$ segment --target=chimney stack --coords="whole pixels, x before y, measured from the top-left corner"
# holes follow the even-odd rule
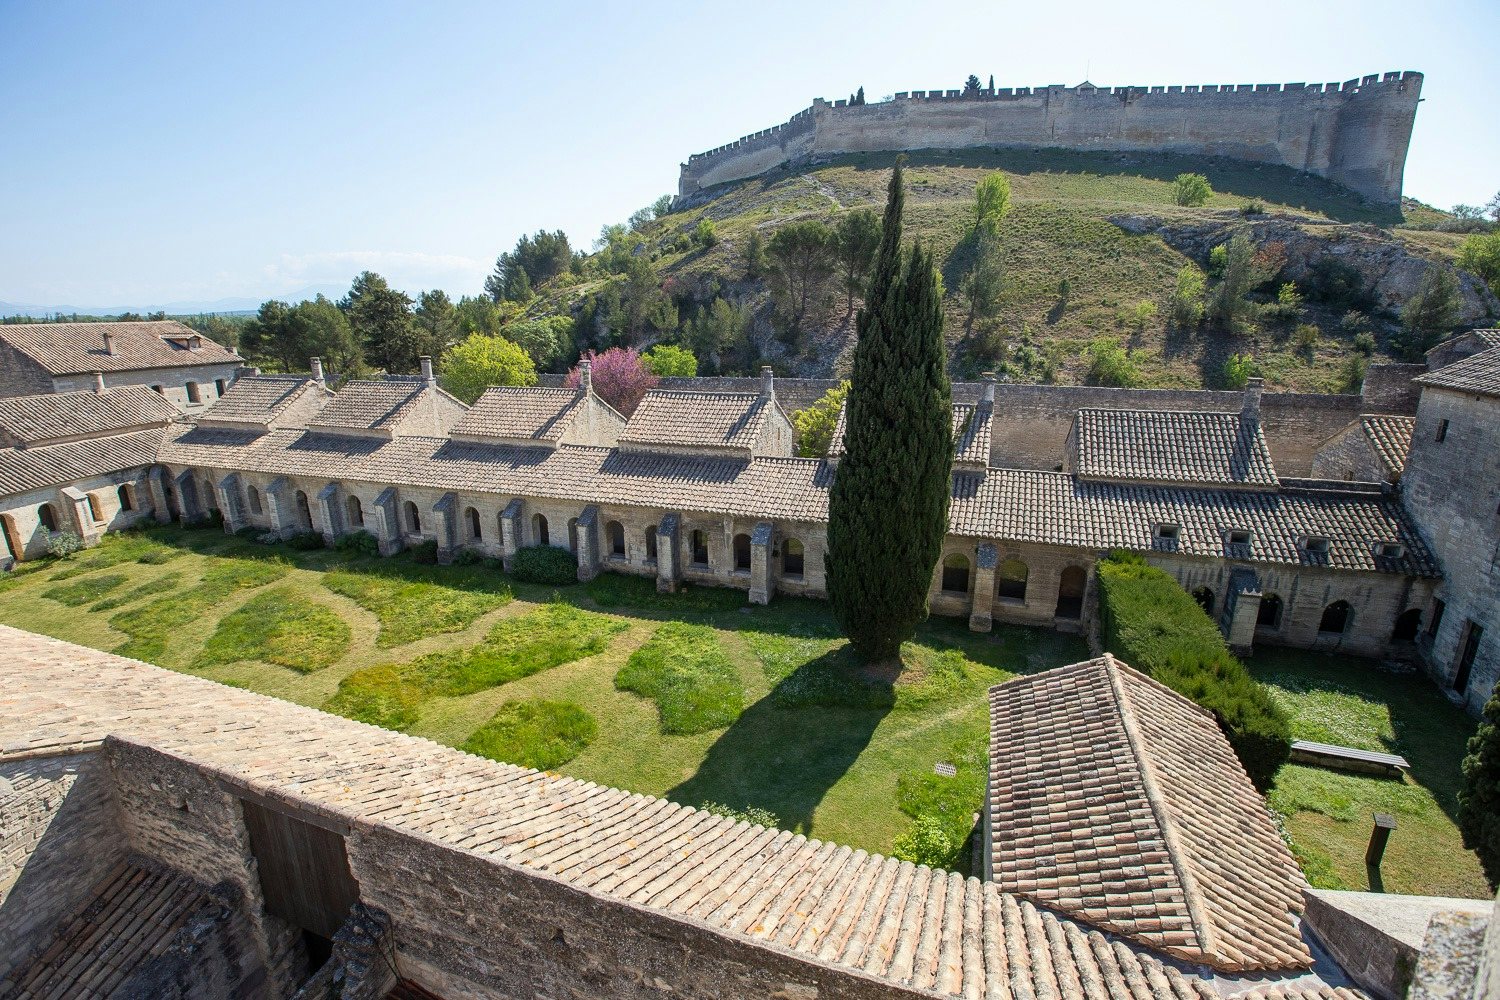
[[[325,375],[321,358],[316,356],[310,358],[310,368],[312,380],[320,386],[325,386]],[[257,370],[254,374],[259,374]]]
[[[993,410],[997,379],[994,372],[985,372],[980,376],[983,386],[980,404],[980,408]]]
[[[423,355],[419,359],[421,376],[426,385],[429,387],[435,386],[436,382],[433,370],[432,357]]]
[[[588,358],[581,358],[579,364],[579,389],[586,393],[592,392],[592,359]]]
[[[1244,399],[1241,414],[1242,419],[1259,422],[1260,417],[1260,407],[1263,388],[1263,379],[1259,377],[1253,377],[1248,380],[1244,392]]]
[[[761,367],[761,396],[768,399],[774,398],[774,373],[771,366],[767,365]]]
[[[104,394],[106,387],[102,371],[96,371],[92,373],[94,380],[94,387],[93,391],[97,394]]]
[[[105,354],[112,356],[116,356],[115,339],[113,332],[106,330],[102,332]]]

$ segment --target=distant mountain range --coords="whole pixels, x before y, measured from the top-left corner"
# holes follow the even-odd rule
[[[159,303],[138,303],[110,306],[77,306],[68,304],[46,305],[0,301],[0,316],[22,315],[41,318],[59,314],[67,315],[110,316],[129,312],[144,315],[161,311],[169,315],[187,315],[205,313],[230,314],[255,312],[266,298],[276,298],[293,303],[315,298],[319,293],[335,300],[347,292],[347,286],[331,284],[309,286],[290,294],[258,298],[234,297],[211,300],[193,300]]]

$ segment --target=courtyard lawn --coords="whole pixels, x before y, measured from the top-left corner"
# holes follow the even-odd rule
[[[1256,678],[1271,686],[1272,695],[1290,714],[1294,738],[1404,755],[1412,767],[1409,776],[1399,780],[1293,764],[1283,766],[1268,800],[1283,822],[1310,882],[1316,887],[1361,890],[1372,888],[1363,859],[1376,811],[1395,815],[1397,825],[1386,850],[1379,878],[1386,892],[1487,898],[1491,896],[1475,856],[1463,848],[1454,820],[1464,746],[1477,724],[1420,675],[1387,673],[1369,660],[1262,647],[1248,662]]]

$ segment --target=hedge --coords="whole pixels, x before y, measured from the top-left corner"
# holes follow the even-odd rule
[[[577,583],[577,559],[569,550],[551,546],[540,545],[520,549],[513,557],[512,573],[516,578],[525,582],[548,585],[564,585]]]
[[[1258,790],[1269,789],[1279,768],[1289,758],[1291,738],[1288,719],[1264,687],[1251,676],[1243,664],[1231,654],[1217,626],[1171,575],[1147,564],[1138,554],[1117,552],[1100,561],[1098,568],[1101,618],[1104,646],[1123,660],[1212,712]]]

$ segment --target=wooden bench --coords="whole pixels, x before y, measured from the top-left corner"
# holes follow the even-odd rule
[[[1296,740],[1291,745],[1291,760],[1336,769],[1397,776],[1409,769],[1408,761],[1399,755],[1325,744],[1308,741]]]

